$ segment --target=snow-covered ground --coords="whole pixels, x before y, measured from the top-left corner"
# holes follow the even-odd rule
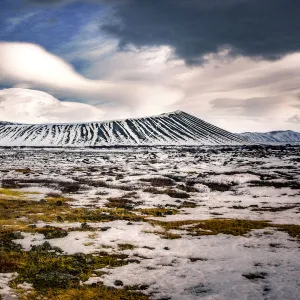
[[[300,299],[300,242],[299,227],[295,226],[292,231],[290,225],[300,225],[300,147],[274,147],[245,146],[241,147],[166,147],[83,150],[53,149],[1,149],[0,154],[0,179],[3,188],[22,193],[24,199],[30,201],[40,201],[51,195],[70,198],[69,203],[73,209],[84,207],[89,210],[106,209],[106,214],[111,215],[120,209],[143,218],[130,221],[121,218],[104,221],[88,221],[85,225],[94,230],[85,230],[81,222],[61,220],[48,222],[42,219],[35,223],[38,229],[49,225],[69,231],[67,236],[47,240],[53,246],[59,247],[67,254],[79,253],[96,254],[102,251],[126,254],[132,261],[128,264],[113,268],[104,268],[101,276],[95,274],[85,283],[102,282],[106,285],[121,288],[125,286],[141,286],[141,292],[154,299]],[[237,235],[220,227],[209,229],[201,223],[213,219],[222,225],[224,220],[261,221],[269,221],[269,225],[251,228]],[[34,245],[41,245],[46,241],[44,234],[35,232],[22,232],[23,239],[13,240],[27,251]],[[2,273],[0,277],[0,295],[9,295],[14,293],[8,286],[9,277],[15,275]],[[24,222],[27,216],[19,216]],[[130,245],[123,248],[119,245]]]

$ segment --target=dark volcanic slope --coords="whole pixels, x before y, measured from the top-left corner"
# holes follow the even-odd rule
[[[177,111],[170,113],[156,116],[125,120],[68,124],[42,124],[38,125],[10,124],[0,123],[0,146],[67,146],[71,147],[92,146],[127,145],[194,145],[243,144],[247,143],[243,137],[233,134],[203,121],[200,119],[181,111]]]

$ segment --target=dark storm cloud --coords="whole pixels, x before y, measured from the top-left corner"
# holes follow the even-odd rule
[[[62,4],[66,4],[72,2],[92,2],[97,3],[116,4],[125,3],[130,1],[132,0],[23,0],[26,2],[24,3],[39,4],[45,4],[50,5],[59,3]]]
[[[30,5],[45,6],[54,6],[60,4],[67,4],[74,1],[75,0],[24,0],[23,4],[25,5],[30,4]]]
[[[219,98],[210,101],[213,109],[226,110],[230,110],[232,114],[235,112],[240,115],[249,116],[263,116],[267,113],[275,109],[276,105],[281,103],[283,99],[272,97],[256,97],[258,98],[241,99]]]
[[[251,57],[259,57],[271,60],[276,59],[286,54],[300,50],[300,40],[299,36],[300,20],[299,16],[300,6],[300,0],[129,0],[115,5],[115,15],[111,22],[103,25],[102,29],[119,39],[121,49],[130,44],[141,46],[169,45],[175,48],[175,54],[191,64],[201,63],[203,55],[216,52],[223,48],[230,48],[232,55],[239,54]]]
[[[43,4],[44,3],[48,3],[52,4],[52,3],[67,2],[64,0],[26,0],[26,2],[37,3]]]

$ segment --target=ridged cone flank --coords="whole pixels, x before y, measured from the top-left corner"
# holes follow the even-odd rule
[[[150,145],[224,145],[247,144],[247,141],[238,135],[229,132],[212,125],[196,117],[181,111],[176,111],[170,113],[162,114],[157,116],[111,121],[83,123],[57,124],[41,124],[37,125],[23,124],[0,124],[0,146],[58,146],[81,147],[87,146]]]

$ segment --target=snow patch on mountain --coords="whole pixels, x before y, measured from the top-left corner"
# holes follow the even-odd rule
[[[220,145],[247,144],[247,141],[238,135],[229,132],[205,122],[200,119],[181,111],[175,111],[175,112],[149,117],[111,121],[83,123],[51,124],[28,125],[24,124],[8,125],[0,125],[0,146],[62,146],[73,147],[96,146],[138,145]]]

